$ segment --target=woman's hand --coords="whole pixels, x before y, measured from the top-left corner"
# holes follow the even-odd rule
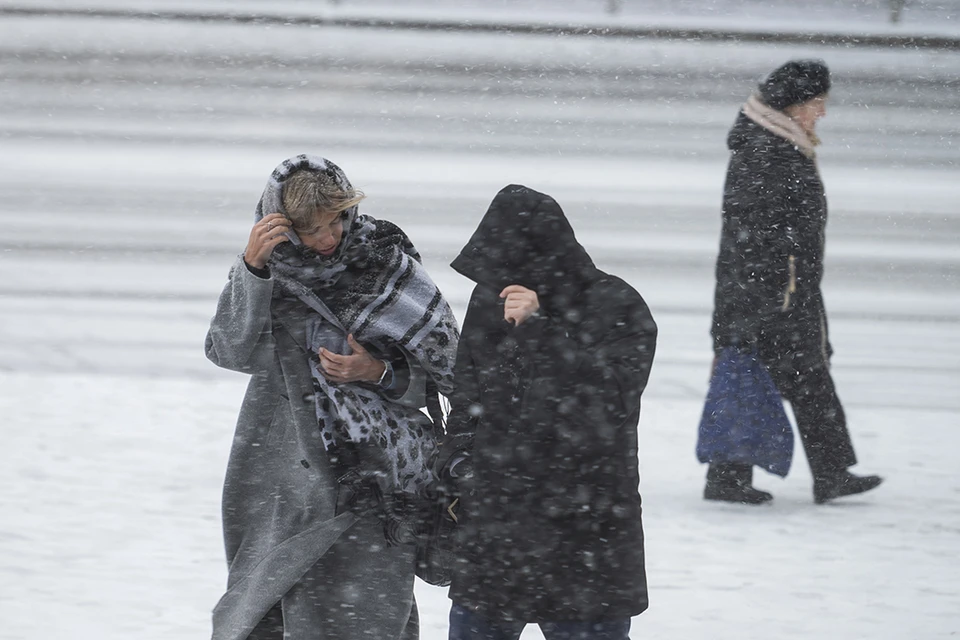
[[[505,298],[504,311],[504,319],[509,322],[515,325],[519,325],[538,311],[540,307],[538,298],[536,292],[519,285],[509,285],[500,294],[500,298]]]
[[[263,269],[276,246],[290,240],[285,234],[290,231],[291,225],[290,220],[280,213],[272,213],[264,217],[253,226],[244,255],[244,260],[251,266],[258,269]]]
[[[322,372],[329,381],[336,383],[365,382],[378,382],[385,371],[385,363],[372,356],[358,343],[354,339],[352,333],[346,338],[353,353],[349,355],[336,354],[324,348],[319,349],[319,355]]]

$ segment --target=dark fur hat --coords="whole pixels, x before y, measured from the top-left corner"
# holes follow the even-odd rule
[[[829,71],[825,63],[821,60],[795,60],[786,63],[772,72],[759,84],[759,93],[761,101],[774,109],[781,110],[789,106],[802,103],[827,93],[830,88],[830,80]]]

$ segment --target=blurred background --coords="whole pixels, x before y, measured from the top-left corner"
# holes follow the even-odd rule
[[[960,581],[955,552],[960,536],[960,482],[955,473],[960,403],[960,1],[635,0],[157,1],[0,0],[0,413],[6,444],[0,448],[0,605],[5,623],[0,638],[204,637],[225,577],[219,540],[219,489],[245,378],[218,370],[203,358],[202,339],[233,258],[243,250],[266,177],[283,158],[306,151],[332,158],[368,196],[363,210],[405,228],[460,318],[472,288],[448,266],[501,186],[520,182],[557,198],[598,266],[625,278],[645,296],[660,326],[660,343],[640,425],[652,609],[635,621],[635,637],[736,638],[941,638],[960,633]],[[818,157],[830,207],[825,290],[837,383],[865,471],[887,476],[888,484],[868,497],[836,506],[813,507],[805,461],[799,458],[788,481],[760,480],[778,496],[774,508],[746,512],[700,501],[702,472],[692,453],[712,354],[708,334],[728,130],[740,106],[766,72],[797,56],[825,59],[834,83]],[[419,585],[424,640],[446,637],[444,592]]]

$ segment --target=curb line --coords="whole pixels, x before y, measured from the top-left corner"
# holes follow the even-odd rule
[[[859,34],[795,32],[782,33],[766,31],[630,26],[586,26],[539,23],[508,23],[488,21],[472,21],[409,19],[392,19],[369,17],[290,16],[174,11],[144,11],[113,9],[49,9],[21,6],[0,7],[0,16],[26,16],[128,19],[159,21],[210,22],[318,27],[340,27],[366,29],[391,29],[431,31],[582,37],[629,38],[694,42],[733,42],[771,44],[790,44],[960,51],[960,36],[873,34]]]

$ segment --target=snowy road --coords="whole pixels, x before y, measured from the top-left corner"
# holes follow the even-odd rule
[[[202,637],[224,578],[217,521],[219,485],[244,378],[215,369],[202,357],[202,339],[232,257],[242,249],[263,180],[279,159],[306,150],[334,158],[369,196],[364,209],[404,226],[459,314],[471,289],[446,266],[501,185],[517,181],[557,196],[598,265],[625,277],[645,295],[661,327],[661,342],[640,428],[653,609],[635,622],[635,638],[946,638],[960,633],[960,487],[955,462],[960,416],[960,54],[362,32],[219,25],[172,25],[5,18],[0,24],[0,283],[0,410],[8,443],[0,452],[3,518],[0,522],[0,639]],[[774,485],[775,507],[747,512],[702,504],[693,441],[710,358],[708,330],[726,130],[752,81],[781,59],[808,54],[824,57],[835,71],[835,103],[824,125],[821,167],[831,205],[826,284],[836,376],[864,468],[888,476],[888,484],[867,498],[825,508],[812,506],[805,460],[799,458],[788,481]],[[445,596],[420,585],[425,640],[444,638]]]

